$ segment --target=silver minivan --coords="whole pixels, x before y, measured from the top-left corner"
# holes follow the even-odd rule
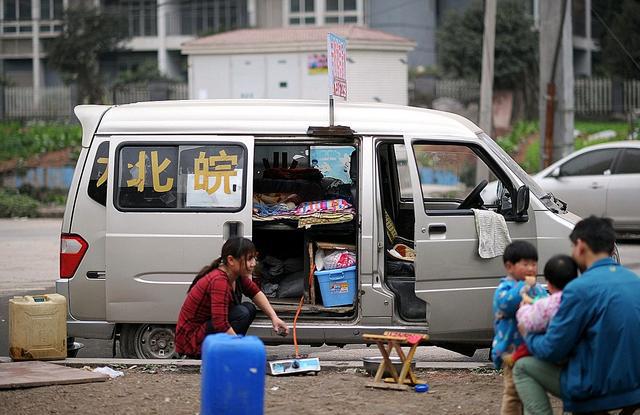
[[[503,215],[512,240],[526,240],[537,246],[542,264],[553,254],[570,251],[568,235],[578,217],[564,211],[551,195],[546,195],[494,141],[470,121],[453,114],[417,108],[378,104],[336,103],[335,126],[328,127],[327,103],[307,101],[232,100],[150,102],[116,106],[79,105],[75,110],[83,129],[82,146],[68,199],[62,227],[60,275],[56,290],[67,297],[69,306],[68,336],[118,340],[123,357],[166,358],[174,357],[174,326],[186,291],[195,274],[219,254],[223,241],[236,234],[253,239],[265,263],[295,264],[276,290],[269,286],[272,305],[286,322],[292,320],[301,294],[304,299],[296,330],[300,343],[340,345],[362,342],[362,334],[391,330],[429,333],[432,343],[470,354],[477,348],[490,346],[492,335],[492,294],[504,272],[501,256],[485,260],[479,256],[474,208]],[[352,301],[336,306],[328,304],[314,272],[319,249],[333,246],[352,249],[357,270],[352,286],[340,285],[341,290],[355,290]],[[270,345],[292,341],[273,334],[268,320],[259,316],[249,330]],[[277,207],[284,202],[298,210],[324,200],[331,210],[301,218]],[[498,181],[496,203],[484,203],[482,189],[492,180]]]

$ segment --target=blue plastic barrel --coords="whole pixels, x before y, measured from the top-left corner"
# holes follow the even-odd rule
[[[232,336],[222,333],[207,335],[202,346],[201,389],[201,414],[262,414],[264,410],[264,391],[265,383],[266,351],[263,343],[257,336]]]

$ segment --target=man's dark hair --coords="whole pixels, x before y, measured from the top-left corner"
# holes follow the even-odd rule
[[[547,281],[554,285],[557,288],[561,290],[572,280],[576,278],[578,274],[578,267],[575,261],[569,256],[561,254],[560,255],[556,255],[549,259],[544,268],[544,275]]]
[[[511,262],[513,265],[523,259],[528,260],[538,260],[538,254],[536,249],[531,243],[524,241],[514,241],[507,246],[504,252],[503,257],[503,263]]]
[[[578,239],[584,241],[595,254],[600,253],[606,253],[610,255],[613,253],[615,244],[616,236],[613,227],[613,221],[609,218],[600,218],[592,215],[576,224],[569,237],[572,243],[576,243]]]

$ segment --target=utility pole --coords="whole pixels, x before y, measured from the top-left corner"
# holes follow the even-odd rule
[[[480,93],[480,104],[479,125],[488,135],[492,135],[492,105],[494,70],[495,29],[496,15],[496,6],[497,0],[485,0],[484,9],[484,27],[482,57],[481,92]]]
[[[540,94],[539,101],[540,129],[542,133],[541,160],[544,167],[570,153],[573,148],[574,114],[574,84],[571,5],[568,0],[540,0],[540,31],[539,42],[540,58],[539,65],[540,79],[539,86]]]
[[[492,111],[494,67],[495,32],[496,14],[496,6],[497,0],[485,0],[484,5],[484,26],[482,56],[482,68],[481,79],[480,102],[479,127],[487,134],[492,136]],[[485,165],[478,160],[476,168],[476,180],[488,179],[489,173]]]
[[[33,56],[32,60],[33,82],[33,105],[34,111],[38,111],[40,106],[42,81],[42,70],[40,54],[41,53],[40,36],[40,22],[41,18],[40,1],[32,0],[31,2],[32,16],[32,52]]]

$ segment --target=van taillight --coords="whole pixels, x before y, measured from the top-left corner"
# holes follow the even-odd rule
[[[81,236],[73,234],[61,234],[60,257],[60,278],[71,278],[75,273],[88,247],[88,244]]]

